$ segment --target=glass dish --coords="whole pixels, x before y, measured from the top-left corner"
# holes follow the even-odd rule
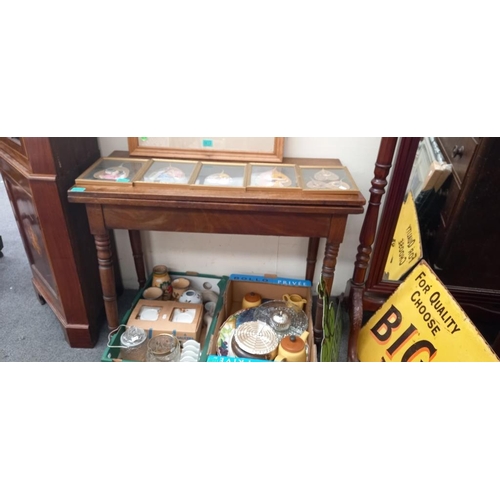
[[[181,349],[179,340],[171,334],[160,334],[149,340],[147,345],[146,362],[176,362],[180,361],[181,355]]]
[[[293,334],[299,337],[308,327],[308,318],[305,312],[297,308],[288,306],[285,301],[278,300],[274,300],[263,303],[255,309],[255,320],[264,322],[273,328],[280,338]]]

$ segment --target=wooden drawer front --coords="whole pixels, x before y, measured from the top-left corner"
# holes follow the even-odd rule
[[[460,192],[460,188],[455,178],[452,176],[450,185],[445,204],[441,213],[442,219],[446,227],[449,225],[450,219],[453,215],[455,206],[458,196]]]
[[[474,153],[477,146],[477,141],[473,138],[451,138],[439,138],[440,141],[448,160],[453,166],[453,170],[460,183],[462,183]]]

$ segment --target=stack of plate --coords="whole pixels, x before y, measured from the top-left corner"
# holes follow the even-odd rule
[[[196,362],[199,360],[200,350],[200,344],[194,340],[190,339],[183,342],[182,346],[180,362]]]

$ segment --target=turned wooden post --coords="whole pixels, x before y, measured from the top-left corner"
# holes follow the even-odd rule
[[[328,237],[326,242],[322,270],[322,277],[325,283],[325,293],[330,297],[334,278],[334,274],[339,251],[344,235],[347,222],[347,216],[332,216],[330,223],[330,228]],[[314,326],[314,339],[319,351],[323,337],[323,329],[322,325],[323,311],[323,302],[318,298]]]
[[[96,245],[99,270],[103,293],[103,297],[109,329],[114,330],[119,326],[117,301],[114,272],[113,257],[111,249],[109,231],[107,234],[94,236]]]
[[[357,352],[357,342],[360,329],[362,325],[363,309],[363,297],[366,274],[369,265],[372,248],[375,237],[380,206],[387,184],[387,177],[391,168],[397,142],[397,138],[382,138],[375,166],[374,177],[371,182],[370,197],[366,213],[360,234],[360,243],[356,257],[353,277],[348,283],[345,295],[348,299],[350,322],[350,328],[348,348],[348,361],[358,361]]]

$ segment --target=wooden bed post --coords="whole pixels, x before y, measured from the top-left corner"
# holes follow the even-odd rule
[[[391,168],[398,138],[382,138],[375,167],[374,176],[371,182],[370,197],[366,213],[360,234],[360,243],[356,257],[353,278],[348,281],[345,294],[348,299],[348,304],[350,320],[350,329],[348,347],[348,361],[359,361],[357,354],[357,342],[360,329],[362,325],[363,309],[363,296],[367,270],[369,265],[372,248],[375,237],[380,206],[387,184],[387,178]]]

